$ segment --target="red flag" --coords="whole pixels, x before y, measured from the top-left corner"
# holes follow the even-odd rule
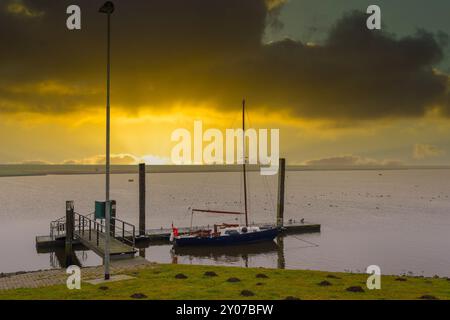
[[[179,235],[178,230],[178,229],[174,227],[173,222],[172,225],[172,232],[174,237],[177,237]]]

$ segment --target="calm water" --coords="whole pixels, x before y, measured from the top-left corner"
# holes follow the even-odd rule
[[[398,274],[411,272],[417,275],[431,275],[450,276],[450,170],[399,170],[395,171],[309,171],[289,172],[286,181],[286,219],[299,219],[322,224],[322,233],[316,234],[289,236],[269,244],[230,249],[218,249],[213,252],[197,251],[171,252],[169,245],[152,246],[144,250],[147,260],[167,263],[206,264],[299,269],[364,272],[368,265],[378,264],[384,274]],[[48,253],[38,254],[35,248],[35,236],[49,234],[49,221],[65,215],[65,200],[74,200],[76,212],[92,213],[94,201],[104,197],[104,175],[70,175],[65,176],[13,177],[0,178],[0,272],[43,269],[58,266],[57,255]],[[147,228],[168,227],[172,222],[177,226],[185,226],[190,224],[189,207],[229,210],[240,210],[242,206],[242,182],[239,173],[163,173],[147,175]],[[275,222],[276,177],[263,178],[257,173],[250,173],[250,222]],[[117,200],[118,217],[136,224],[138,217],[138,175],[124,175],[112,176],[112,198]],[[80,251],[76,254],[83,265],[101,265],[101,259],[89,251]],[[197,224],[212,224],[216,222],[234,222],[228,218],[211,215],[197,215],[193,221]]]

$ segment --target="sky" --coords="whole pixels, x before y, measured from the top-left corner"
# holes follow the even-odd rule
[[[449,92],[450,52],[448,44],[450,31],[450,2],[443,0],[428,2],[416,0],[380,1],[348,0],[116,0],[112,21],[112,126],[111,147],[114,164],[128,164],[144,161],[151,164],[169,163],[172,147],[171,132],[182,127],[192,131],[195,120],[202,120],[204,128],[240,128],[240,110],[242,97],[247,101],[247,125],[255,128],[280,129],[280,154],[291,164],[399,165],[446,165],[450,159],[450,97]],[[55,163],[96,164],[104,162],[105,126],[106,17],[97,12],[103,1],[0,0],[0,163]],[[368,30],[366,9],[369,4],[379,4],[382,15],[382,30]],[[66,8],[74,3],[81,7],[81,30],[68,30]]]

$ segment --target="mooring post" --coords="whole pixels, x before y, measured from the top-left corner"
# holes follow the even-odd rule
[[[145,203],[146,195],[146,167],[145,163],[141,163],[140,165],[139,163],[139,235],[144,237],[146,228],[145,218],[146,214],[145,207],[146,201]]]
[[[72,264],[73,239],[74,227],[74,201],[66,201],[66,232],[65,245],[66,265],[68,266]]]
[[[282,235],[278,235],[277,238],[277,253],[278,257],[277,262],[277,268],[280,269],[285,269],[285,264],[284,245],[284,238]]]
[[[281,228],[284,224],[284,209],[285,187],[285,158],[280,158],[279,161],[278,185],[278,189],[277,210],[277,227]]]

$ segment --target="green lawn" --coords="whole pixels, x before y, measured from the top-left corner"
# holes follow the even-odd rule
[[[143,294],[144,298],[153,299],[284,299],[289,296],[304,299],[418,299],[424,296],[431,296],[441,299],[450,299],[450,281],[444,278],[401,277],[403,281],[398,280],[398,276],[382,276],[381,290],[368,290],[365,284],[368,276],[364,274],[333,273],[329,272],[249,268],[177,265],[156,265],[138,271],[126,273],[137,278],[135,279],[93,286],[83,282],[81,290],[69,290],[63,285],[33,289],[23,289],[0,291],[0,299],[132,299],[132,294]],[[346,288],[359,285],[365,292],[348,292]],[[241,296],[243,290],[251,291],[254,296]],[[214,271],[218,276],[205,276],[206,271]],[[181,272],[187,279],[178,279],[174,277]],[[228,278],[239,278],[240,282],[228,282]],[[330,286],[318,285],[324,281],[328,281]],[[268,278],[258,278],[257,274],[263,274]]]

